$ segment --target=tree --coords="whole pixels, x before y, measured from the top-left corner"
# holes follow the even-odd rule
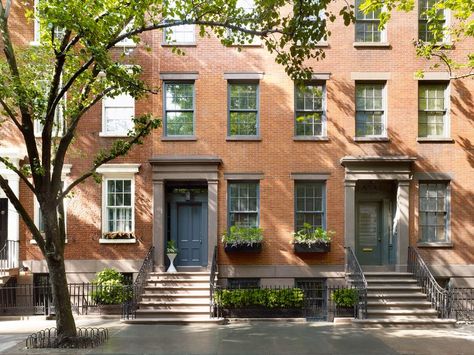
[[[0,186],[19,214],[42,252],[49,269],[60,341],[64,341],[77,335],[68,293],[64,262],[65,230],[63,201],[76,186],[87,179],[97,177],[96,168],[128,153],[135,145],[142,144],[148,134],[160,124],[160,120],[148,114],[133,118],[134,126],[129,132],[127,139],[116,139],[109,149],[98,151],[89,169],[65,188],[61,182],[61,173],[75,138],[80,134],[76,129],[86,113],[103,98],[127,93],[138,99],[157,92],[159,88],[150,87],[142,80],[140,68],[123,66],[125,56],[114,46],[127,38],[140,45],[140,33],[187,24],[197,24],[201,36],[216,35],[224,45],[249,42],[255,36],[259,36],[267,50],[275,55],[275,60],[284,66],[287,73],[294,79],[307,78],[312,68],[305,66],[305,60],[312,58],[318,60],[324,58],[324,52],[316,47],[317,42],[328,37],[325,18],[333,21],[336,17],[325,9],[330,0],[299,1],[281,0],[256,0],[253,12],[242,9],[240,0],[196,0],[192,1],[134,0],[40,0],[33,13],[33,0],[26,1],[27,17],[38,16],[41,26],[41,46],[34,48],[12,42],[10,18],[13,0],[2,0],[0,4],[0,29],[4,56],[0,60],[0,105],[3,121],[13,125],[28,153],[24,162],[18,169],[5,157],[0,157],[0,162],[16,173],[22,182],[37,199],[44,221],[44,235],[41,234],[27,210],[10,188],[5,178],[0,175]],[[41,138],[35,138],[34,129],[35,121],[42,126]],[[62,111],[63,123],[57,122],[58,111]],[[351,10],[346,6],[341,9],[341,15]],[[321,11],[327,13],[324,18],[319,16]],[[175,48],[176,54],[184,54]]]
[[[474,2],[471,0],[423,0],[419,2],[419,18],[426,23],[426,34],[425,38],[419,38],[414,42],[417,55],[427,59],[437,58],[439,61],[432,66],[437,69],[441,63],[445,65],[450,75],[451,79],[459,79],[469,77],[474,77],[474,52],[469,52],[463,59],[453,57],[450,49],[456,42],[474,38]],[[393,10],[405,11],[413,11],[415,7],[415,0],[365,0],[359,8],[366,13],[374,11],[380,11],[380,25],[382,29],[391,18],[391,14]],[[449,10],[452,20],[446,21],[446,14],[445,10]],[[449,38],[449,44],[445,43],[445,38]],[[420,71],[417,75],[421,76],[424,74]]]

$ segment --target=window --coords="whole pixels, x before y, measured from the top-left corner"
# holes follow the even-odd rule
[[[106,232],[134,232],[134,195],[132,189],[132,179],[108,179],[105,181],[106,187]]]
[[[259,186],[258,182],[233,182],[229,184],[229,199],[228,203],[229,213],[229,217],[228,222],[229,226],[237,225],[244,227],[258,227],[259,223]]]
[[[117,47],[134,47],[137,45],[136,44],[132,38],[128,37],[129,38],[124,39],[114,45]],[[122,35],[123,35],[132,30],[134,26],[134,20],[132,19],[124,28],[120,33],[119,36]]]
[[[167,82],[164,86],[165,97],[164,100],[165,119],[164,126],[166,136],[194,136],[194,83],[176,82]]]
[[[237,0],[236,7],[242,9],[244,16],[253,16],[254,11],[256,6],[254,0]],[[261,38],[257,36],[252,37],[254,38],[244,39],[243,43],[239,43],[240,41],[235,40],[234,44],[245,45],[250,46],[254,45],[258,46],[261,45]],[[253,21],[249,20],[243,27],[251,29],[250,23]],[[229,37],[233,36],[233,31],[230,29],[228,29],[228,35]],[[239,36],[242,34],[236,34]]]
[[[356,137],[375,137],[386,136],[384,101],[384,84],[380,83],[356,83]]]
[[[229,126],[228,128],[230,136],[258,136],[258,83],[229,83]]]
[[[37,10],[38,4],[40,0],[35,0],[34,3],[34,42],[31,44],[39,45],[41,42],[41,37],[43,29],[41,28],[41,24],[40,17]],[[62,39],[64,35],[64,29],[59,27],[55,27],[54,32],[55,39]],[[50,30],[51,25],[48,25],[48,30]]]
[[[325,182],[295,182],[295,230],[297,231],[302,229],[306,222],[315,228],[320,227],[325,228]]]
[[[356,0],[356,19],[355,23],[356,35],[356,42],[366,42],[371,43],[382,42],[386,40],[386,36],[385,32],[378,29],[380,23],[379,16],[381,11],[379,10],[372,12],[366,14],[359,9],[359,7],[363,1],[361,0]]]
[[[444,9],[439,9],[437,15],[436,19],[436,23],[430,22],[428,20],[427,12],[431,10],[433,7],[440,0],[419,0],[419,4],[418,37],[421,41],[430,42],[436,39],[436,42],[445,42],[449,39],[443,35],[440,39],[436,33],[437,39],[435,36],[434,28],[442,28],[446,26],[446,14]]]
[[[449,242],[449,202],[450,198],[449,194],[448,183],[444,182],[420,182],[419,189],[419,237],[422,242]]]
[[[133,119],[135,112],[135,100],[130,94],[121,94],[114,97],[105,97],[103,100],[103,129],[101,135],[122,136],[126,136],[129,130],[133,128]]]
[[[65,129],[64,114],[65,98],[59,104],[56,109],[53,126],[52,137],[61,137],[63,134]],[[36,137],[41,137],[43,131],[44,125],[40,120],[34,120],[34,133]]]
[[[164,42],[167,44],[195,44],[195,26],[191,24],[188,25],[183,25],[175,26],[168,28],[164,29]]]
[[[259,288],[260,286],[260,279],[258,278],[228,278],[227,283],[227,287],[230,289],[240,289]]]
[[[296,136],[325,136],[325,88],[324,84],[311,83],[300,86],[296,86],[295,91],[295,132]]]
[[[419,108],[418,133],[419,137],[435,138],[438,137],[449,137],[449,125],[447,105],[447,96],[448,98],[447,84],[428,83],[419,83]]]

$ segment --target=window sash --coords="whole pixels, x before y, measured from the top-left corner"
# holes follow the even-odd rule
[[[131,179],[108,179],[106,182],[105,198],[106,226],[107,232],[133,232],[133,202],[134,204],[132,181]]]
[[[386,133],[384,94],[384,84],[362,84],[356,84],[356,136],[359,137],[384,136]]]
[[[238,225],[249,227],[258,227],[259,223],[259,186],[257,182],[235,182],[229,184],[228,193],[228,206],[229,226]]]
[[[191,44],[195,43],[195,24],[188,24],[186,25],[180,25],[171,27],[164,30],[164,42],[168,44]]]
[[[194,135],[194,114],[195,108],[194,87],[194,83],[186,82],[169,82],[165,84],[164,96],[165,136],[190,136]],[[181,93],[178,92],[180,88],[185,90]],[[179,100],[183,100],[180,104]]]
[[[419,226],[420,240],[424,242],[447,242],[449,238],[448,232],[449,210],[448,183],[426,182],[419,184]]]
[[[446,95],[447,85],[441,84],[420,84],[418,94],[419,95],[418,102],[418,133],[419,137],[446,137],[448,130],[447,104]]]
[[[259,115],[259,102],[258,98],[259,92],[259,85],[256,83],[229,83],[228,94],[229,117],[228,128],[230,136],[254,136],[258,135]],[[238,88],[242,88],[239,91]]]
[[[297,182],[295,185],[295,230],[297,231],[302,229],[305,223],[311,224],[314,228],[318,227],[325,228],[325,183],[321,182]]]
[[[105,97],[103,100],[103,113],[104,127],[103,131],[106,133],[127,134],[133,127],[133,118],[135,114],[135,100],[130,94],[121,94],[114,97]]]

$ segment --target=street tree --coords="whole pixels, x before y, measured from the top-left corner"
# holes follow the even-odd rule
[[[96,171],[100,166],[128,153],[134,146],[142,144],[151,131],[160,126],[160,119],[149,114],[135,116],[127,138],[115,140],[109,149],[97,151],[89,168],[81,172],[66,188],[61,181],[61,174],[80,132],[78,126],[88,112],[105,97],[114,97],[126,93],[137,99],[156,93],[160,89],[145,83],[140,67],[123,65],[124,57],[116,47],[121,41],[131,40],[138,46],[148,47],[142,42],[141,33],[190,24],[197,25],[200,36],[217,36],[223,45],[243,44],[259,36],[263,45],[285,69],[288,75],[294,79],[308,78],[311,68],[304,65],[308,59],[324,59],[324,52],[316,44],[329,36],[325,21],[334,21],[336,15],[325,10],[330,0],[301,1],[281,0],[256,0],[252,12],[245,6],[249,0],[169,0],[38,0],[34,9],[33,0],[25,1],[1,0],[0,5],[0,27],[2,56],[0,60],[0,107],[2,118],[0,123],[13,126],[27,155],[18,168],[6,157],[0,157],[0,162],[17,174],[24,185],[37,199],[44,223],[44,233],[40,233],[28,209],[10,188],[5,178],[0,175],[0,186],[17,211],[44,256],[49,270],[54,302],[58,335],[61,342],[77,335],[69,298],[64,262],[65,236],[64,201],[78,184],[90,178],[98,177]],[[29,21],[37,20],[40,24],[40,46],[34,47],[12,41],[12,7],[24,6]],[[343,6],[339,12],[347,18],[351,10],[350,6]],[[35,123],[42,128],[41,137],[35,137]],[[177,48],[173,48],[177,55],[184,54]]]

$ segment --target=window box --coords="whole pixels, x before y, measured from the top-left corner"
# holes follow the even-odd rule
[[[245,253],[257,253],[261,252],[262,248],[262,243],[244,244],[229,244],[225,243],[224,245],[224,249],[226,253],[240,252]]]
[[[310,244],[302,243],[295,243],[294,245],[294,249],[295,253],[323,253],[330,252],[331,248],[331,243],[321,242],[318,242]]]
[[[133,233],[125,232],[107,232],[109,233],[104,233],[103,237],[99,241],[100,244],[132,244],[136,243],[136,239]]]

